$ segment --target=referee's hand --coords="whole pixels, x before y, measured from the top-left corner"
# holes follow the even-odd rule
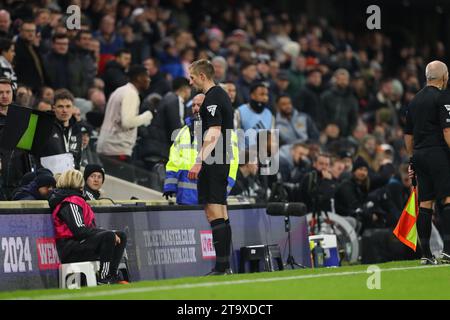
[[[411,180],[415,178],[415,172],[411,165],[409,165],[408,170],[408,176]]]
[[[188,178],[191,180],[195,180],[198,179],[198,175],[201,169],[202,165],[201,163],[196,163],[190,170],[188,174]]]

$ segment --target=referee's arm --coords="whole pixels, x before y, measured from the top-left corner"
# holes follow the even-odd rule
[[[414,140],[413,135],[404,133],[404,141],[407,153],[409,157],[412,157],[413,155]],[[450,137],[450,132],[449,134],[449,139]]]
[[[405,127],[404,130],[404,141],[406,149],[406,151],[409,157],[413,156],[414,145],[413,130],[413,123],[411,118],[410,107],[409,105],[405,115],[406,121]]]

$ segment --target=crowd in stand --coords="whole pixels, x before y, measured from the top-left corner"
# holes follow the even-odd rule
[[[367,32],[360,35],[329,25],[326,19],[310,19],[304,14],[277,13],[245,2],[219,10],[220,4],[207,4],[194,17],[187,12],[188,1],[168,1],[163,4],[153,0],[83,1],[6,1],[0,12],[0,76],[11,80],[15,104],[55,114],[56,119],[49,144],[38,158],[68,152],[73,153],[75,169],[90,164],[101,165],[99,155],[136,165],[149,170],[168,161],[173,131],[182,128],[191,114],[189,107],[195,94],[189,85],[188,66],[196,59],[208,59],[214,64],[216,81],[224,87],[233,102],[236,129],[279,130],[279,173],[271,176],[260,176],[261,164],[247,156],[241,163],[232,194],[262,201],[277,199],[304,202],[310,211],[333,211],[348,218],[360,234],[372,229],[393,229],[409,194],[406,151],[403,142],[404,109],[424,83],[424,65],[428,61],[445,56],[445,48],[438,42],[435,52],[426,46],[419,52],[409,44],[394,52],[391,39],[381,32]],[[13,181],[5,181],[6,157],[2,157],[2,184],[11,189],[19,188],[31,166],[40,167],[36,155]],[[80,6],[82,11],[80,30],[71,30],[66,27],[66,7],[71,3]],[[40,187],[54,188],[55,182],[38,175],[31,180],[34,190],[28,191],[45,198],[48,190],[41,191]],[[253,142],[240,141],[245,147]]]

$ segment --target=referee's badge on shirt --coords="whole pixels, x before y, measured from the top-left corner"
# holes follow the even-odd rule
[[[211,106],[207,106],[208,113],[209,111],[213,117],[215,116],[215,112],[217,107],[217,105],[209,105]]]

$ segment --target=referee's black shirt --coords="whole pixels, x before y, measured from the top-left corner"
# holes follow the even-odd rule
[[[433,86],[427,86],[419,91],[409,105],[406,114],[406,124],[404,132],[406,134],[413,135],[415,150],[433,147],[443,147],[448,148],[443,136],[443,129],[450,127],[450,93],[447,91],[442,91]]]
[[[220,159],[226,160],[226,154],[230,155],[232,154],[231,149],[231,133],[226,134],[227,129],[232,131],[233,127],[233,112],[231,100],[225,90],[216,85],[206,92],[204,101],[200,109],[200,115],[202,122],[202,134],[204,140],[205,132],[206,130],[213,126],[221,126],[222,139],[222,144],[221,149],[217,144],[211,155],[215,157],[216,150],[220,150],[224,157]],[[219,145],[221,141],[217,141]]]

